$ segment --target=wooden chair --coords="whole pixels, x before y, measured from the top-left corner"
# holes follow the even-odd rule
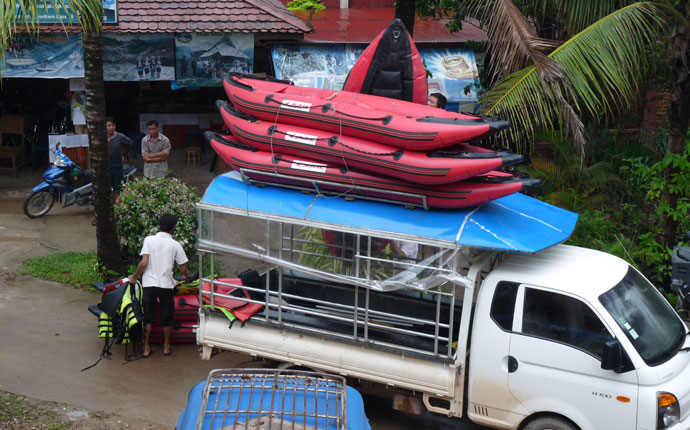
[[[24,168],[26,163],[25,156],[25,144],[24,119],[22,116],[10,115],[4,115],[0,117],[0,158],[8,159],[11,161],[13,174],[16,178],[17,167]]]
[[[184,155],[183,166],[201,166],[202,164],[201,153],[201,149],[198,147],[187,147],[184,151]]]

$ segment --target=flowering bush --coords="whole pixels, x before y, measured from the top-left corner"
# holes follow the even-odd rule
[[[195,191],[177,178],[167,177],[165,178],[155,178],[148,180],[141,178],[127,184],[121,195],[121,204],[115,207],[115,217],[119,234],[126,241],[128,250],[132,254],[133,260],[138,263],[138,256],[146,236],[157,233],[159,229],[159,219],[162,214],[171,213],[179,219],[173,236],[182,246],[191,261],[196,251],[197,221],[195,204],[200,200]]]

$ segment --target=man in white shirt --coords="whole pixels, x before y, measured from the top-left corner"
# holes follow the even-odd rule
[[[145,336],[143,357],[148,358],[152,352],[149,342],[152,324],[156,319],[156,307],[157,299],[160,303],[160,322],[163,327],[164,339],[164,346],[163,355],[170,355],[172,350],[170,343],[174,312],[174,291],[175,281],[173,277],[173,266],[177,263],[183,276],[189,277],[189,271],[187,265],[188,259],[181,245],[171,237],[178,220],[174,215],[164,214],[159,219],[160,231],[155,235],[146,237],[140,253],[142,259],[135,272],[129,278],[130,283],[135,283],[139,276],[143,274],[142,280],[145,324]]]

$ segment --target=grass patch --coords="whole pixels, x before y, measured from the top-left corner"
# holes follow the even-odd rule
[[[6,423],[15,419],[29,419],[27,420],[35,419],[37,416],[34,411],[34,407],[28,403],[24,397],[8,393],[0,393],[0,423]]]
[[[47,280],[70,284],[84,288],[90,287],[93,282],[99,282],[103,280],[98,270],[97,259],[97,254],[95,251],[83,252],[71,252],[61,252],[45,256],[30,258],[22,262],[22,273]]]

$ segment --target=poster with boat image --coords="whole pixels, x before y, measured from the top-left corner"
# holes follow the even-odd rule
[[[208,34],[181,33],[175,35],[176,71],[176,87],[210,87],[221,86],[226,73],[252,73],[254,60],[254,38],[253,34],[238,33],[234,34]]]
[[[2,68],[2,78],[62,78],[66,79],[84,77],[83,52],[81,35],[77,34],[53,33],[55,34],[42,34],[34,38],[24,34],[13,37],[4,53],[4,62],[0,62],[0,68]]]
[[[276,77],[293,81],[295,85],[318,88],[339,90],[343,88],[348,73],[367,45],[360,44],[288,45],[279,44],[273,47],[272,56]]]
[[[457,102],[464,103],[478,101],[477,92],[479,88],[478,70],[474,53],[471,49],[443,49],[423,48],[418,50],[424,60],[427,70],[433,75],[427,79],[430,93],[440,92],[446,96],[449,102]]]
[[[174,61],[175,55],[173,34],[151,35],[120,35],[106,32],[103,36],[103,68],[105,81],[170,81],[175,79]]]

